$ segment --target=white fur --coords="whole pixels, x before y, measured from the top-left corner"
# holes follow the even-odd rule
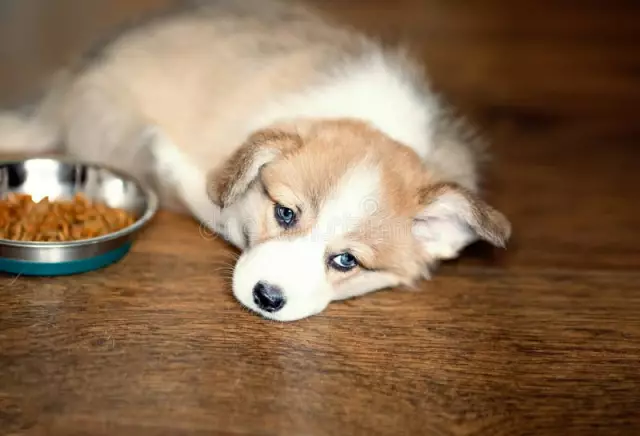
[[[352,169],[346,173],[333,193],[325,202],[312,232],[313,237],[320,240],[327,241],[331,238],[337,238],[353,231],[359,226],[363,219],[375,212],[375,207],[380,200],[381,183],[379,170],[364,163]]]
[[[174,188],[177,194],[194,217],[213,231],[221,231],[219,226],[221,212],[220,208],[211,202],[206,191],[206,174],[201,170],[184,155],[167,136],[153,128],[149,132],[151,143],[151,148],[156,173],[164,181]]]
[[[432,122],[438,109],[436,99],[428,100],[411,86],[409,73],[378,51],[365,58],[343,66],[324,82],[312,87],[301,93],[284,97],[279,101],[271,102],[249,125],[251,130],[261,128],[280,121],[295,118],[330,119],[351,118],[367,122],[393,139],[412,148],[422,158],[426,158],[431,151],[433,129]]]
[[[308,235],[291,240],[277,239],[265,242],[243,253],[236,265],[233,280],[233,293],[242,304],[265,317],[281,321],[293,321],[313,315],[323,310],[331,302],[331,288],[327,282],[325,274],[324,243]],[[253,288],[260,281],[278,286],[283,290],[286,300],[285,306],[278,312],[268,313],[260,309],[253,301]]]

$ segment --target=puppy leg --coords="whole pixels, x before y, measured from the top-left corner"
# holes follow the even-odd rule
[[[154,161],[153,170],[159,183],[172,186],[180,200],[196,219],[209,230],[220,233],[221,229],[221,208],[213,203],[208,196],[207,187],[206,173],[199,168],[183,153],[179,150],[171,140],[158,129],[153,129],[149,132],[152,137],[151,142],[151,153]]]
[[[85,160],[108,165],[127,172],[155,187],[163,208],[181,212],[189,212],[204,225],[211,230],[217,231],[217,226],[220,221],[220,208],[214,205],[208,198],[205,173],[191,163],[167,137],[138,111],[135,102],[124,89],[109,81],[108,77],[98,76],[88,77],[74,87],[66,109],[66,144],[68,152]]]
[[[64,133],[63,140],[67,152],[83,160],[110,166],[128,173],[140,180],[154,186],[159,196],[161,205],[165,209],[185,213],[185,208],[178,199],[173,189],[165,184],[158,184],[155,178],[153,158],[149,147],[153,139],[153,130],[151,124],[137,108],[136,103],[124,88],[120,87],[107,76],[95,73],[79,80],[70,91],[64,113]]]

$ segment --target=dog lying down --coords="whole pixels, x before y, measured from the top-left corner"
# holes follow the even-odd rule
[[[216,0],[142,23],[120,34],[92,58],[61,74],[35,109],[28,113],[0,114],[0,152],[38,153],[59,150],[85,160],[118,167],[154,185],[165,208],[187,212],[243,251],[233,273],[233,293],[242,305],[271,320],[292,321],[320,313],[333,301],[359,296],[379,289],[409,285],[427,276],[440,260],[455,258],[469,244],[480,239],[502,248],[510,236],[509,220],[478,197],[478,175],[482,152],[460,121],[451,117],[423,80],[419,66],[401,49],[390,49],[303,6],[267,0]]]

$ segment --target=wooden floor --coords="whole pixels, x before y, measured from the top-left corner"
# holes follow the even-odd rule
[[[240,309],[232,297],[225,271],[235,252],[199,231],[199,226],[187,218],[162,213],[123,262],[105,270],[76,277],[53,279],[0,277],[0,433],[20,435],[403,435],[640,435],[640,3],[635,0],[524,0],[446,1],[442,0],[336,1],[321,2],[358,25],[384,37],[412,41],[426,61],[435,87],[480,125],[491,140],[496,155],[488,195],[514,221],[514,242],[505,253],[474,246],[460,260],[443,266],[438,276],[418,293],[394,290],[334,305],[325,314],[293,324],[270,323]],[[169,1],[4,0],[0,2],[0,98],[11,104],[29,96],[40,79],[119,20]]]

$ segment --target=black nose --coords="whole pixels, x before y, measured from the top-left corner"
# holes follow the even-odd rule
[[[254,286],[253,293],[253,300],[258,307],[263,310],[271,313],[279,311],[285,304],[285,299],[281,290],[279,287],[263,282],[259,282]]]

